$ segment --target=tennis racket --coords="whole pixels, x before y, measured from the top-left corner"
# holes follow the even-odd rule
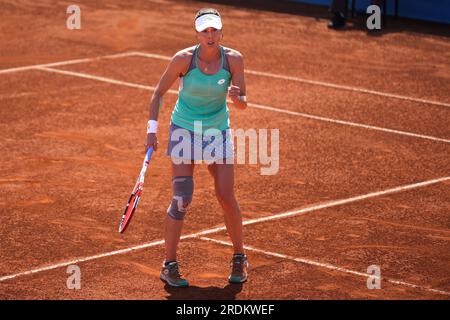
[[[142,194],[144,181],[146,172],[153,152],[153,147],[149,147],[147,151],[142,167],[140,174],[134,187],[131,195],[126,206],[119,225],[119,233],[123,233],[128,225],[138,205],[140,198]]]

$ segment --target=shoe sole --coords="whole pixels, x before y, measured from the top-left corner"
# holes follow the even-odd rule
[[[239,281],[231,281],[229,277],[228,279],[229,283],[234,284],[238,284],[246,282],[248,278],[248,276],[246,276],[243,280]]]
[[[160,276],[160,280],[164,282],[168,285],[172,287],[183,288],[190,286],[188,285],[190,284],[184,285],[179,285],[170,281],[171,280],[168,280],[164,277],[161,275]]]

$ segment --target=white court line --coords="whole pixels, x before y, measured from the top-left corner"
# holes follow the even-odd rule
[[[450,107],[450,103],[435,101],[424,99],[416,98],[395,94],[382,92],[378,91],[355,87],[335,84],[327,82],[321,81],[310,80],[298,77],[281,75],[272,73],[258,71],[254,70],[246,69],[245,72],[249,74],[255,74],[253,75],[263,76],[280,79],[293,81],[330,88],[350,91],[381,96],[383,97],[392,98],[409,101],[446,107]],[[132,52],[133,55],[149,58],[159,59],[164,60],[171,60],[171,57],[160,55],[148,53],[140,52]]]
[[[118,250],[113,251],[101,254],[90,256],[82,258],[78,258],[73,260],[47,266],[38,268],[23,272],[1,277],[0,282],[8,280],[27,275],[29,275],[41,272],[55,269],[87,261],[94,260],[104,257],[112,256],[126,253],[159,245],[164,244],[164,239],[159,241],[151,242],[124,249]]]
[[[305,79],[297,77],[287,76],[264,72],[248,70],[247,73],[251,74],[270,77],[299,82],[306,83],[306,84],[322,86],[335,89],[351,91],[361,93],[376,95],[389,98],[393,98],[403,100],[421,103],[447,107],[450,107],[450,103],[435,101],[424,99],[416,98],[395,94],[382,92],[361,88],[335,84],[319,81]]]
[[[263,105],[251,103],[248,103],[248,106],[254,108],[261,109],[283,113],[326,122],[344,125],[391,133],[418,138],[441,142],[450,143],[450,139],[445,139],[432,136],[418,134],[409,132],[386,128],[368,125],[352,122],[312,115]],[[84,73],[45,67],[36,67],[36,69],[51,72],[57,73],[105,82],[113,84],[126,86],[146,90],[154,91],[156,87],[127,82],[104,77],[91,75]],[[169,90],[168,93],[178,95],[178,91],[174,90]]]
[[[148,58],[152,58],[157,59],[169,61],[172,60],[172,57],[163,55],[148,53],[134,51],[129,53],[135,56],[139,56]]]
[[[388,194],[396,193],[421,187],[445,181],[450,180],[450,177],[442,177],[444,178],[435,179],[413,184],[398,187],[345,199],[331,201],[327,203],[319,205],[314,205],[298,210],[291,211],[266,217],[242,221],[244,225],[249,225],[266,221],[285,218],[308,212],[320,210],[320,209],[332,207],[353,202]],[[159,240],[123,249],[87,257],[79,258],[69,261],[47,266],[40,267],[27,271],[0,277],[0,282],[1,282],[23,276],[50,270],[78,263],[98,259],[104,257],[112,256],[126,253],[163,244],[165,240]],[[186,239],[195,238],[215,233],[226,230],[226,226],[220,226],[180,237],[182,240]]]
[[[326,263],[318,262],[313,260],[295,257],[278,253],[268,251],[255,248],[251,246],[244,246],[245,250],[257,252],[266,255],[289,260],[309,265],[311,265],[336,271],[344,273],[351,274],[363,277],[368,278],[369,276],[376,279],[384,280],[397,285],[407,286],[412,288],[450,296],[450,292],[445,291],[426,287],[405,282],[401,281],[394,280],[383,276],[381,278],[376,276],[336,266]],[[199,237],[198,239],[215,243],[231,247],[233,246],[232,243],[226,241],[218,240],[206,237]]]
[[[395,94],[360,88],[349,86],[335,84],[322,81],[310,80],[298,77],[283,75],[246,69],[246,73],[280,79],[294,81],[314,85],[322,86],[335,89],[344,90],[392,98],[415,102],[440,106],[450,107],[450,103],[436,101],[411,97]],[[52,63],[31,65],[6,69],[0,70],[0,74],[17,72],[35,69],[38,67],[49,67],[72,64],[83,63],[105,58],[116,58],[130,56],[138,56],[170,61],[172,57],[157,54],[147,53],[134,51],[132,52],[128,52],[90,58],[69,60]]]
[[[272,106],[259,105],[261,104],[248,103],[248,105],[254,108],[273,111],[299,116],[306,118],[333,123],[350,126],[368,129],[369,130],[375,130],[380,131],[419,138],[436,141],[450,143],[450,139],[439,138],[437,137],[425,135],[404,131],[375,126],[358,123],[319,116],[304,113],[271,107]]]
[[[322,209],[328,208],[341,205],[355,202],[384,195],[389,194],[401,192],[445,181],[450,180],[450,175],[449,177],[445,177],[426,181],[422,182],[398,187],[389,189],[382,191],[375,192],[340,200],[335,200],[318,205],[316,205],[280,214],[249,220],[244,221],[243,224],[246,225],[284,218]]]
[[[102,59],[111,59],[129,56],[136,55],[130,52],[124,52],[126,53],[112,54],[113,55],[100,56],[92,58],[88,58],[69,60],[51,63],[31,65],[0,70],[0,74],[12,73],[36,69],[42,67],[49,67],[66,65],[82,63],[89,62]]]
[[[44,67],[38,67],[35,69],[56,73],[88,79],[100,81],[112,84],[120,85],[144,90],[153,91],[155,90],[155,87],[151,86],[137,84],[129,82],[117,80],[100,76],[89,75],[89,74],[71,71],[52,68]],[[169,90],[170,94],[171,93],[177,92],[173,90]]]

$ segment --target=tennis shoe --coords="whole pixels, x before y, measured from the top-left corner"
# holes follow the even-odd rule
[[[242,283],[246,281],[248,277],[247,270],[247,269],[249,265],[246,254],[235,254],[232,259],[231,264],[231,271],[230,275],[228,279],[230,283]]]
[[[179,267],[178,263],[175,261],[165,265],[164,264],[160,274],[160,279],[165,282],[169,285],[173,287],[187,287],[190,285],[189,284],[187,280],[182,278],[181,275],[179,271]]]

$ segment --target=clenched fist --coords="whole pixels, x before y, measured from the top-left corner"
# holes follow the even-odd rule
[[[238,86],[230,85],[230,87],[228,87],[228,95],[233,102],[237,101],[239,100],[240,92],[241,92],[239,87]]]

